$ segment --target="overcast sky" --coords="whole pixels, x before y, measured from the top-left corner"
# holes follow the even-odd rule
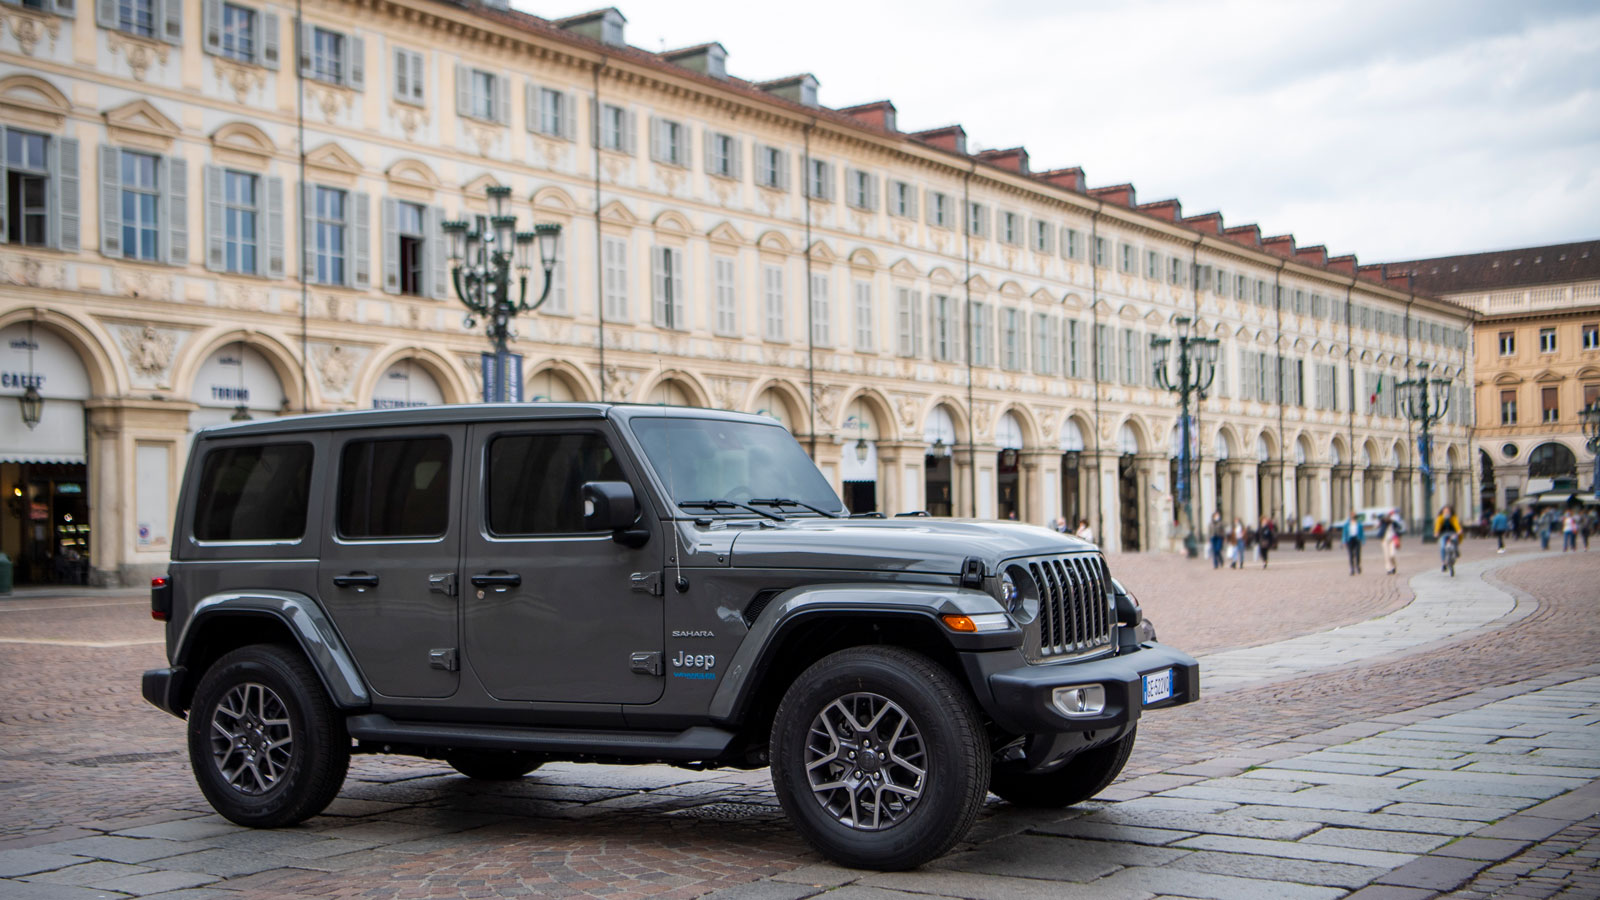
[[[1133,181],[1141,203],[1177,196],[1187,216],[1220,209],[1228,226],[1258,222],[1266,235],[1293,231],[1298,241],[1374,262],[1600,238],[1600,4],[1591,0],[1264,0],[1073,2],[1069,0],[807,0],[803,3],[732,3],[725,0],[621,0],[629,44],[654,51],[718,40],[727,48],[730,74],[756,81],[808,70],[819,79],[821,103],[834,108],[886,98],[895,102],[902,131],[962,123],[972,149],[1026,145],[1035,170],[1082,165],[1092,187]],[[551,19],[595,8],[594,0],[541,4],[516,0],[517,7]]]

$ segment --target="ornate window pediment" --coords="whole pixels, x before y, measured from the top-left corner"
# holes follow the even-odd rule
[[[257,168],[265,167],[276,150],[269,137],[258,126],[243,122],[225,124],[214,132],[211,139],[216,156],[222,161],[232,157],[242,164]]]
[[[391,184],[405,186],[430,194],[441,186],[441,181],[428,165],[418,160],[409,158],[397,161],[387,170],[386,175]]]
[[[818,240],[811,245],[809,254],[813,260],[826,263],[833,263],[838,261],[838,256],[824,241]]]
[[[890,271],[893,276],[901,278],[914,278],[918,277],[919,273],[914,265],[908,259],[902,258],[890,266]]]
[[[733,246],[743,246],[746,242],[743,237],[734,226],[727,222],[722,222],[712,228],[707,237],[712,241],[721,244]]]
[[[163,151],[169,148],[180,133],[179,127],[148,100],[140,99],[103,113],[109,137],[115,143],[134,145]]]
[[[668,210],[659,214],[653,223],[654,228],[658,231],[675,232],[683,234],[690,234],[693,230],[689,222],[682,214],[672,210]]]
[[[50,83],[36,76],[18,74],[0,81],[0,116],[7,121],[53,129],[60,128],[70,110],[71,104],[67,97]]]
[[[352,155],[337,144],[331,142],[322,145],[307,154],[305,164],[309,170],[317,170],[308,177],[319,177],[325,180],[333,180],[344,183],[353,183],[362,170],[361,165]]]
[[[602,207],[601,216],[603,220],[629,226],[635,226],[640,224],[640,220],[625,204],[620,201],[613,200]]]

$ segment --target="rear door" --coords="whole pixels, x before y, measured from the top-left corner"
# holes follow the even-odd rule
[[[529,701],[640,704],[656,701],[662,695],[663,599],[658,595],[663,555],[659,524],[647,508],[640,521],[651,537],[639,548],[616,543],[609,532],[583,532],[581,486],[587,481],[628,481],[644,506],[645,502],[637,470],[616,452],[617,444],[602,421],[492,423],[472,426],[471,494],[464,533],[463,599],[466,658],[476,676],[495,699]]]
[[[372,689],[382,695],[399,698],[436,698],[454,695],[458,682],[458,568],[460,560],[460,493],[465,425],[419,429],[364,429],[334,433],[330,457],[335,468],[331,497],[332,521],[325,530],[318,579],[319,594]]]

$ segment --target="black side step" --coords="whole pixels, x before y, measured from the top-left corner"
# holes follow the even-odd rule
[[[368,713],[347,717],[347,728],[350,735],[359,741],[444,748],[491,749],[566,755],[632,757],[651,759],[694,761],[715,759],[724,752],[734,736],[731,732],[707,726],[695,726],[679,732],[653,731],[582,731],[528,727],[397,722],[382,714]]]

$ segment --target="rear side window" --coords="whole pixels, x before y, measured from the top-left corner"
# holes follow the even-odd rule
[[[489,444],[485,499],[490,533],[499,536],[547,535],[583,532],[581,488],[586,481],[625,481],[617,458],[603,437],[595,433],[502,435],[493,439]]]
[[[305,534],[313,452],[310,443],[278,444],[224,447],[210,451],[204,458],[197,495],[193,534],[198,541],[297,541]]]
[[[341,456],[337,521],[341,537],[360,539],[427,538],[443,537],[447,529],[449,505],[450,440],[444,436],[432,437],[352,441],[345,445]]]

